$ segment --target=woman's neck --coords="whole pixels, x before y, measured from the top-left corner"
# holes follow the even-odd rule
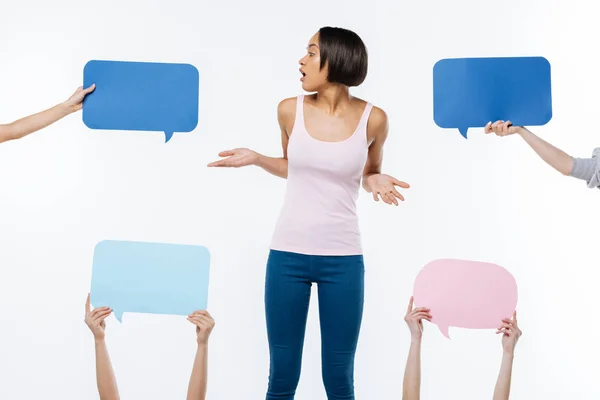
[[[325,110],[328,114],[333,115],[338,114],[346,109],[350,103],[352,99],[347,86],[338,84],[330,84],[325,87],[317,91],[318,92],[314,95],[316,105]]]

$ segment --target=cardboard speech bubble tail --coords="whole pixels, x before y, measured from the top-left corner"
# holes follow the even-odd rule
[[[449,332],[449,326],[444,324],[441,324],[437,325],[439,330],[447,339],[450,339]]]
[[[466,139],[468,139],[467,135],[468,129],[468,127],[463,127],[459,128],[459,131],[461,135],[462,136]]]
[[[165,143],[169,142],[171,139],[174,133],[173,132],[169,132],[165,131]]]
[[[117,320],[121,323],[122,323],[123,312],[121,311],[113,310],[115,316]]]

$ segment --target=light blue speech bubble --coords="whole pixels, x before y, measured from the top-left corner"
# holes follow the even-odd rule
[[[127,312],[180,315],[188,315],[197,310],[205,310],[207,306],[210,260],[210,252],[203,246],[106,240],[97,244],[94,252],[90,298],[92,304],[96,307],[107,306],[112,308],[117,319],[121,322],[123,313]]]
[[[444,59],[437,62],[433,69],[434,102],[433,107],[435,123],[442,128],[457,128],[463,137],[467,138],[467,130],[472,127],[483,127],[489,122],[500,120],[509,121],[518,126],[537,126],[546,124],[552,117],[551,70],[549,61],[542,57],[499,57],[497,58],[466,58]]]
[[[115,61],[92,60],[84,66],[84,88],[95,83],[96,89],[84,99],[82,118],[86,126],[92,129],[147,131],[160,131],[165,133],[167,143],[175,132],[192,132],[198,123],[199,87],[199,72],[193,65],[185,64]]]

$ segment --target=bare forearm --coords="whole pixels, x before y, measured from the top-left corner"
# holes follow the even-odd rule
[[[511,382],[512,370],[514,355],[508,353],[504,353],[500,370],[495,389],[494,393],[493,400],[509,400]]]
[[[268,157],[262,154],[258,154],[256,165],[260,167],[271,174],[281,178],[286,179],[288,174],[288,160],[282,157],[278,158]]]
[[[568,154],[545,141],[527,129],[522,127],[519,132],[520,135],[526,142],[545,162],[564,175],[569,175],[573,166],[573,158]]]
[[[208,344],[200,344],[198,347],[190,379],[187,396],[187,400],[205,400],[207,388],[207,368],[208,348]]]
[[[96,366],[96,371],[97,385],[100,397],[101,400],[120,400],[116,379],[114,374],[107,347],[104,340],[95,340]]]
[[[0,126],[0,142],[11,140],[19,139],[46,127],[70,114],[73,110],[65,104],[60,104],[46,110],[17,120],[9,124]]]
[[[403,390],[403,400],[420,400],[421,369],[421,339],[412,339],[404,375]]]

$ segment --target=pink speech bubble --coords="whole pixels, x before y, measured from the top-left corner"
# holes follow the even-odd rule
[[[500,327],[504,318],[511,318],[517,303],[517,287],[515,278],[504,268],[491,263],[449,259],[440,259],[427,264],[417,275],[414,286],[414,296],[415,306],[429,308],[432,316],[432,323],[436,324],[444,336],[449,339],[449,326],[473,329],[494,329]]]

